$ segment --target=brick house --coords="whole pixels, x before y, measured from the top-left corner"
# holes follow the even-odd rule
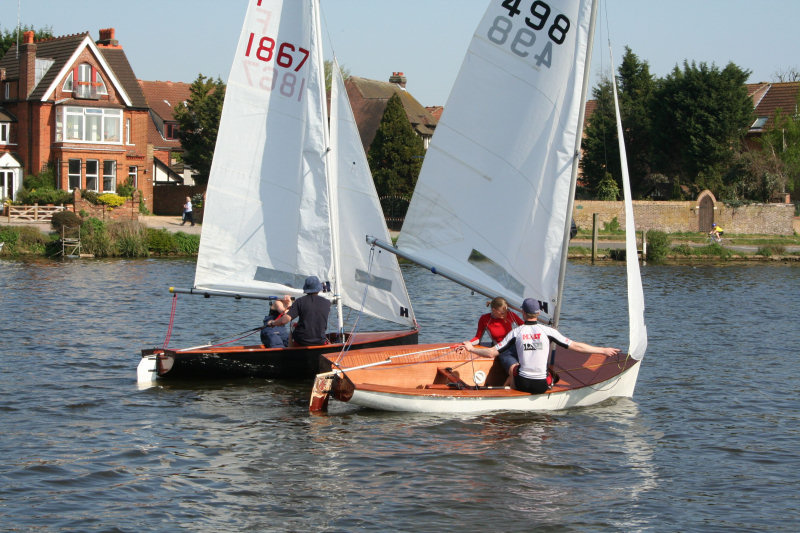
[[[367,152],[376,134],[389,99],[392,95],[397,94],[400,98],[406,114],[413,129],[423,140],[425,149],[427,149],[438,120],[405,89],[407,80],[402,72],[394,72],[387,83],[354,76],[349,76],[345,82],[345,86],[351,105],[365,152]]]
[[[34,42],[34,32],[25,32],[21,46],[13,45],[0,61],[0,169],[4,195],[13,199],[21,187],[23,176],[37,173],[49,166],[54,169],[58,188],[70,191],[77,188],[101,192],[113,192],[128,180],[142,192],[147,206],[152,209],[153,184],[152,180],[153,156],[148,150],[147,134],[150,117],[146,100],[123,50],[115,38],[113,28],[99,30],[100,38],[96,43],[87,32]]]
[[[185,166],[179,156],[183,151],[179,138],[179,127],[174,115],[176,107],[189,99],[191,95],[191,84],[182,82],[138,80],[148,105],[151,118],[148,130],[148,144],[152,145],[153,163],[153,182],[155,186],[180,184],[185,185],[194,185],[194,173],[191,168]]]

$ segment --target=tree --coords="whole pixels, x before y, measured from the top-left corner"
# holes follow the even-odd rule
[[[53,37],[52,28],[48,26],[36,31],[33,26],[23,26],[17,32],[17,27],[13,30],[3,30],[0,34],[0,59],[4,56],[8,49],[17,42],[22,43],[22,34],[28,31],[34,31],[34,39],[37,40]]]
[[[424,145],[422,139],[414,132],[398,95],[394,94],[388,101],[382,119],[368,153],[368,161],[379,196],[410,196],[415,186],[424,155]]]
[[[196,180],[197,184],[206,184],[208,180],[219,126],[226,86],[218,77],[215,81],[200,74],[190,87],[190,96],[188,100],[175,108],[175,118],[179,126],[179,136],[184,153],[182,157],[183,161],[197,172]]]
[[[731,63],[721,70],[713,65],[689,63],[684,61],[683,71],[676,66],[670,75],[660,81],[651,102],[654,144],[659,149],[655,154],[658,171],[670,177],[676,183],[692,185],[695,194],[706,187],[719,196],[724,192],[723,176],[731,166],[737,150],[753,119],[753,104],[744,85],[750,73]]]
[[[638,198],[649,193],[652,188],[646,179],[650,174],[652,155],[650,103],[655,86],[655,82],[649,71],[648,63],[642,61],[627,47],[618,73],[620,106],[633,196]],[[621,173],[615,110],[611,81],[605,78],[593,91],[596,106],[586,126],[581,163],[583,185],[579,192],[585,197],[599,197],[601,184],[603,197],[615,195],[609,187],[608,178],[616,181],[617,189],[621,188]]]
[[[331,90],[333,61],[329,60],[324,60],[324,67],[325,85],[327,94],[330,94]],[[350,72],[345,66],[340,64],[339,66],[342,79],[346,81],[350,76]]]

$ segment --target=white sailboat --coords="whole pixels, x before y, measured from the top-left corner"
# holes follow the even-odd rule
[[[590,63],[597,6],[594,0],[492,0],[474,35],[425,160],[396,249],[378,238],[369,240],[489,297],[502,296],[518,309],[524,298],[531,297],[549,304],[556,327],[559,318]],[[561,379],[545,394],[533,395],[503,387],[506,375],[498,362],[455,352],[453,342],[350,352],[329,372],[318,376],[312,394],[311,411],[325,410],[329,397],[368,407],[391,410],[437,412],[472,412],[494,410],[551,410],[597,403],[615,396],[632,396],[645,348],[644,304],[638,262],[628,173],[623,174],[626,210],[626,238],[630,337],[628,350],[618,356],[588,355],[557,348],[553,366]]]
[[[391,254],[373,254],[364,241],[364,234],[375,230],[386,239],[390,239],[337,63],[333,65],[330,123],[327,110],[319,6],[318,0],[250,0],[228,82],[210,176],[194,287],[170,291],[205,295],[271,299],[284,295],[301,296],[304,279],[313,274],[323,281],[324,293],[337,304],[338,330],[328,335],[330,343],[320,347],[268,348],[261,346],[206,346],[180,350],[145,350],[139,370],[140,382],[165,377],[313,377],[319,370],[320,354],[350,348],[416,343],[417,327],[396,257]],[[404,329],[348,333],[343,330],[342,304],[374,317],[400,324]]]

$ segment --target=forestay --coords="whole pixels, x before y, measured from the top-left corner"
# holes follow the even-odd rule
[[[591,1],[536,1],[492,0],[475,33],[425,159],[397,247],[465,277],[518,305],[525,296],[554,303],[557,297],[558,271],[562,249],[578,120],[591,10]]]

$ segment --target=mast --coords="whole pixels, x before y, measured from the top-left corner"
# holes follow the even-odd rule
[[[340,282],[339,237],[338,174],[337,168],[338,164],[336,151],[330,142],[338,142],[338,134],[331,135],[330,129],[334,123],[333,119],[338,110],[334,109],[334,96],[332,91],[331,100],[331,113],[332,117],[328,117],[326,99],[321,23],[319,0],[312,0],[312,10],[314,18],[314,26],[315,38],[318,44],[317,51],[319,58],[318,82],[321,88],[320,94],[321,98],[320,107],[323,118],[323,134],[327,149],[324,155],[325,161],[326,182],[329,201],[329,223],[331,243],[333,278],[333,297],[337,311],[337,334],[342,335],[344,330],[342,302]],[[331,68],[338,68],[335,61]],[[335,90],[332,83],[331,91]]]
[[[591,0],[592,4],[583,79],[581,95],[581,104],[579,109],[578,126],[576,137],[569,196],[562,245],[562,253],[559,271],[557,297],[552,318],[553,326],[557,328],[559,320],[567,262],[572,215],[577,179],[586,103],[588,94],[592,52],[597,14],[598,0]]]

